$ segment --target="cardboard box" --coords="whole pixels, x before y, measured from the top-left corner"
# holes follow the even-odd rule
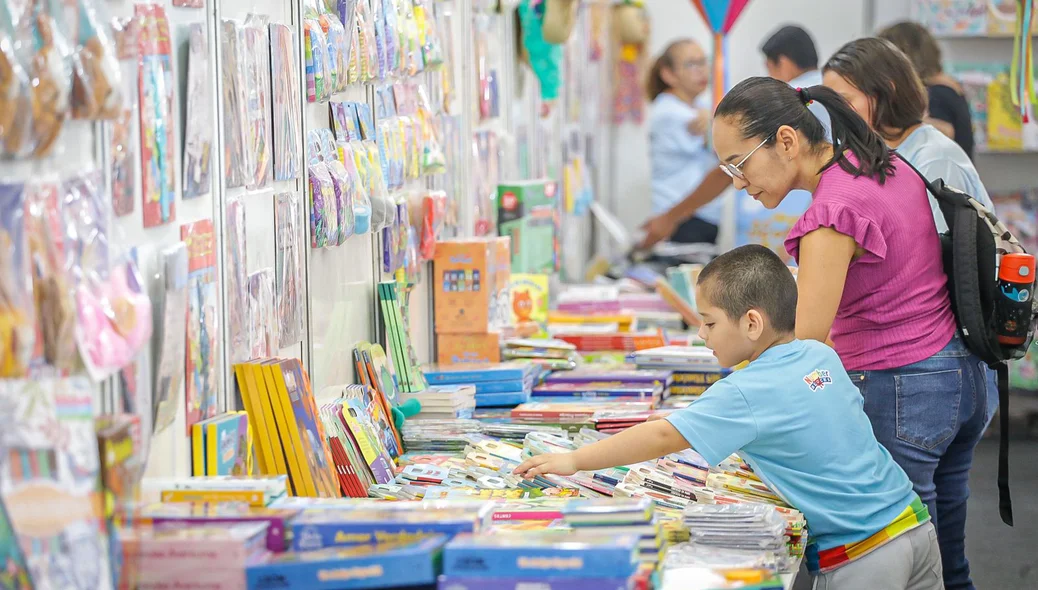
[[[534,180],[503,184],[498,185],[498,230],[500,235],[511,237],[512,244],[511,271],[518,273],[536,273],[549,274],[558,270],[559,254],[559,228],[560,218],[557,197],[557,183],[546,180]]]
[[[510,320],[508,286],[510,281],[509,248],[509,238],[482,238],[450,240],[438,242],[433,262],[434,318],[436,334],[484,334],[509,326]]]
[[[470,363],[496,363],[501,361],[500,348],[500,333],[494,332],[487,333],[465,334],[437,334],[437,362],[441,365],[450,365]]]

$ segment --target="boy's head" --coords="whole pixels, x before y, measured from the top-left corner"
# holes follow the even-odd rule
[[[732,250],[716,258],[701,271],[696,284],[696,303],[703,320],[699,333],[724,368],[734,366],[744,361],[754,359],[784,336],[792,336],[795,326],[797,299],[797,286],[791,272],[775,253],[760,245],[747,245]]]

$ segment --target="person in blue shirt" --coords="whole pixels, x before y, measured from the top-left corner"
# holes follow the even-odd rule
[[[736,245],[743,245],[752,243],[765,245],[777,254],[786,264],[796,264],[785,250],[784,243],[789,231],[811,203],[811,195],[808,191],[796,190],[791,192],[771,211],[743,191],[738,192],[736,198]],[[780,28],[762,44],[760,50],[765,58],[765,66],[769,76],[784,82],[795,88],[808,88],[822,83],[818,54],[814,41],[806,30],[799,26],[789,25]],[[827,132],[831,136],[829,116],[825,108],[816,103],[808,107],[823,124]]]
[[[723,203],[716,199],[729,185],[728,179],[719,171],[716,157],[706,140],[712,108],[706,89],[708,84],[708,61],[702,48],[692,39],[681,39],[670,44],[657,59],[650,72],[647,90],[652,103],[649,125],[650,152],[652,183],[652,216],[643,227],[647,235],[642,247],[648,247],[664,239],[682,243],[716,243]]]
[[[864,401],[833,350],[820,342],[794,339],[798,285],[789,270],[771,250],[759,245],[746,245],[723,254],[703,268],[696,285],[696,302],[703,320],[699,333],[723,367],[731,367],[749,360],[747,366],[716,383],[688,407],[568,453],[538,455],[520,464],[514,472],[528,478],[544,474],[570,475],[576,472],[636,464],[691,447],[715,466],[736,451],[770,489],[805,515],[811,534],[807,563],[819,587],[829,590],[872,589],[927,590],[943,588],[941,561],[935,532],[926,506],[914,491],[908,477],[877,440],[863,408]]]

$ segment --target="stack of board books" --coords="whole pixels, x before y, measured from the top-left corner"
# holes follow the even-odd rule
[[[449,538],[461,533],[481,533],[490,525],[492,505],[486,502],[439,503],[435,502],[408,503],[400,502],[382,502],[374,504],[358,504],[349,508],[305,510],[291,522],[291,546],[294,551],[311,551],[329,548],[376,543],[407,541],[430,535],[444,535]]]
[[[602,382],[591,381],[583,383],[563,383],[559,382],[545,383],[534,388],[532,394],[532,401],[556,401],[560,402],[573,401],[602,400],[644,402],[650,403],[654,408],[662,402],[664,386],[660,384],[627,383],[606,381]]]
[[[524,339],[514,338],[504,340],[501,344],[501,357],[505,360],[524,360],[534,363],[546,370],[554,371],[561,370],[570,370],[576,368],[580,359],[573,344],[558,339]]]
[[[270,476],[218,476],[167,478],[152,478],[145,481],[147,488],[157,491],[159,499],[165,503],[195,503],[199,502],[222,503],[230,502],[241,503],[254,507],[263,507],[268,506],[288,495],[289,479],[284,474]]]
[[[664,548],[662,529],[655,517],[654,503],[648,498],[621,500],[606,499],[602,500],[588,499],[577,500],[567,503],[563,509],[563,521],[569,526],[579,531],[586,531],[608,536],[619,535],[634,535],[638,537],[638,560],[655,566],[661,561]]]
[[[467,419],[472,418],[476,403],[476,389],[474,385],[432,385],[424,390],[412,393],[400,392],[401,403],[412,399],[418,401],[421,408],[415,419]]]
[[[223,475],[238,476],[253,474],[252,453],[253,444],[252,433],[249,427],[247,413],[242,411],[225,413],[193,424],[191,436],[192,448],[192,474],[198,476],[208,475],[212,476]]]
[[[672,345],[638,351],[631,355],[631,359],[640,370],[663,370],[672,372],[672,382],[668,390],[669,397],[682,397],[682,401],[691,401],[706,391],[705,390],[731,372],[721,368],[711,350],[701,346],[676,346]]]
[[[425,368],[425,378],[431,385],[473,385],[475,389],[476,408],[489,407],[515,406],[529,401],[531,392],[541,374],[540,366],[528,361],[506,361],[508,362],[486,364],[434,365]]]

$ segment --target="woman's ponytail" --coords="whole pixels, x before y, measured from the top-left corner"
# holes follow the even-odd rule
[[[894,169],[889,150],[882,139],[853,109],[842,96],[828,87],[817,85],[806,89],[809,100],[817,101],[829,113],[834,150],[833,161],[826,166],[838,161],[843,169],[856,175],[863,175],[875,178],[881,185],[886,179],[887,175],[892,173]],[[841,156],[849,150],[858,160],[856,167]]]

